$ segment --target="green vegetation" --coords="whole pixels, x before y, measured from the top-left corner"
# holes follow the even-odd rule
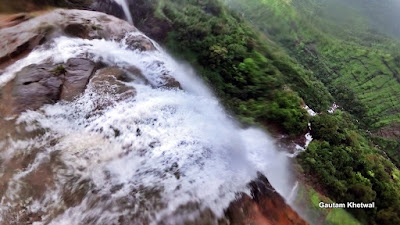
[[[319,110],[326,110],[332,101],[332,98],[325,87],[312,74],[290,58],[272,42],[264,39],[245,22],[217,1],[210,0],[208,1],[185,1],[163,2],[163,17],[170,21],[172,30],[168,35],[166,41],[167,47],[175,53],[178,53],[193,64],[208,83],[212,85],[215,91],[222,99],[226,106],[236,114],[244,122],[252,123],[261,122],[271,122],[279,124],[287,133],[296,134],[304,132],[307,127],[307,115],[305,110],[301,108],[301,101],[300,97],[306,100],[308,104]]]
[[[348,7],[338,0],[323,1],[301,0],[297,1],[257,0],[244,1],[240,0],[230,0],[232,7],[238,9],[256,26],[270,38],[279,43],[304,66],[312,71],[316,77],[326,85],[338,104],[357,117],[370,131],[375,131],[390,124],[400,122],[400,81],[398,57],[398,51],[400,47],[400,42],[370,29],[366,20],[362,20],[364,14],[355,12],[356,6]],[[332,20],[333,15],[342,18],[341,20]]]
[[[318,207],[320,202],[328,203],[332,203],[332,200],[320,194],[312,188],[306,185],[299,184],[299,193],[295,201],[296,205],[300,205],[303,207],[299,210],[308,215],[308,219],[311,224],[341,225],[360,225],[361,223],[355,219],[355,218],[345,210],[340,208],[327,209]]]
[[[64,74],[66,73],[66,69],[64,65],[60,64],[62,65],[59,65],[52,70],[52,72],[55,76],[59,76]]]
[[[375,202],[377,208],[361,210],[360,209],[348,210],[365,224],[399,224],[400,190],[399,175],[399,170],[393,165],[391,161],[384,156],[381,151],[371,146],[371,142],[363,136],[361,131],[352,123],[349,115],[343,112],[339,111],[334,114],[321,114],[311,119],[311,130],[312,134],[315,139],[309,146],[307,150],[299,156],[299,161],[306,173],[311,175],[312,179],[323,185],[324,189],[332,199],[338,202],[354,201],[357,202]]]

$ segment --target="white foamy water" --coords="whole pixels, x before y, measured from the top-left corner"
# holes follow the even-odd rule
[[[132,24],[133,24],[133,20],[132,17],[129,7],[129,5],[126,0],[114,0],[115,2],[121,6],[128,21],[129,22]]]
[[[120,101],[116,96],[97,93],[90,84],[85,93],[73,102],[63,102],[44,106],[41,110],[22,113],[17,122],[31,131],[38,131],[39,135],[25,139],[9,138],[0,157],[1,162],[11,162],[14,157],[31,155],[35,156],[21,171],[13,172],[1,200],[0,222],[10,217],[16,209],[23,208],[15,217],[21,217],[20,213],[40,214],[42,218],[36,224],[179,224],[199,216],[200,211],[210,209],[218,217],[222,216],[224,210],[239,192],[249,192],[247,184],[257,176],[257,171],[264,173],[275,188],[284,196],[289,196],[291,192],[288,157],[283,153],[277,151],[273,140],[262,131],[256,128],[242,129],[227,115],[217,100],[196,77],[189,67],[176,62],[162,50],[146,52],[128,50],[123,43],[101,40],[85,40],[62,37],[55,40],[51,48],[37,50],[7,69],[5,75],[9,81],[22,66],[47,61],[64,62],[72,57],[89,57],[93,60],[124,68],[131,66],[138,67],[153,86],[136,83],[127,83],[137,90],[136,96]],[[164,82],[163,74],[169,74],[180,82],[184,90],[155,88]],[[0,167],[2,176],[7,174],[7,168]],[[46,191],[39,191],[43,185]]]
[[[311,116],[315,116],[318,114],[313,110],[307,105],[306,104],[303,108],[308,111],[306,112]]]
[[[327,112],[331,114],[332,114],[340,107],[334,102],[331,106],[330,108]]]

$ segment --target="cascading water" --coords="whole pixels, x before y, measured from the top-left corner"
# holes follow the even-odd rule
[[[133,24],[133,20],[132,15],[129,8],[129,5],[126,0],[114,0],[115,2],[121,6],[124,12],[125,16],[129,23]]]
[[[157,88],[138,82],[125,83],[136,90],[136,96],[119,101],[112,95],[96,92],[90,84],[84,94],[73,102],[61,102],[43,107],[39,110],[25,112],[17,120],[19,126],[35,134],[34,136],[6,138],[0,142],[0,162],[6,162],[22,155],[34,158],[23,169],[11,174],[8,186],[3,192],[0,209],[0,222],[22,211],[31,215],[41,215],[41,221],[33,224],[114,224],[128,222],[132,224],[178,224],[197,217],[202,211],[210,209],[217,218],[223,215],[223,211],[235,197],[238,192],[249,192],[247,184],[257,176],[257,171],[264,173],[277,191],[284,196],[290,196],[291,188],[288,167],[288,156],[276,150],[273,139],[257,128],[241,129],[225,112],[216,99],[194,74],[190,68],[175,61],[158,47],[158,51],[130,51],[123,41],[85,40],[59,36],[52,45],[38,49],[6,70],[0,83],[11,79],[14,73],[27,65],[48,61],[63,62],[72,57],[85,56],[108,65],[123,68],[133,66],[140,69],[150,83],[160,83],[163,74],[169,74],[181,83],[183,90]],[[2,175],[6,176],[8,168],[0,167]]]

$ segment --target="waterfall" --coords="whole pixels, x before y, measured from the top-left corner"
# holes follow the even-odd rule
[[[128,4],[127,0],[114,0],[115,2],[121,6],[124,12],[125,16],[129,23],[133,24],[133,20],[132,15],[129,8],[129,4]]]
[[[17,120],[18,125],[37,135],[0,140],[0,147],[5,148],[0,155],[0,161],[5,162],[21,155],[32,155],[32,163],[15,173],[11,178],[0,204],[0,224],[20,203],[29,213],[43,213],[42,221],[34,224],[116,224],[121,220],[136,224],[179,224],[186,219],[198,217],[201,211],[209,209],[218,217],[223,216],[224,210],[239,192],[249,193],[248,183],[257,177],[257,171],[264,173],[277,191],[284,196],[290,196],[291,188],[288,156],[276,149],[273,139],[258,128],[243,129],[228,115],[215,97],[187,65],[177,62],[159,47],[156,51],[130,50],[124,41],[86,40],[59,36],[52,44],[41,47],[7,69],[3,75],[9,79],[24,66],[50,61],[62,63],[70,58],[84,56],[107,65],[122,68],[136,67],[151,84],[158,84],[162,75],[169,74],[180,82],[183,90],[156,88],[136,81],[125,83],[135,89],[136,96],[121,100],[106,94],[97,92],[90,84],[84,94],[73,102],[61,102],[43,107],[39,110],[25,112]],[[46,178],[47,182],[41,198],[24,197],[41,189],[31,190],[28,181]],[[128,35],[142,35],[137,32]],[[32,174],[40,174],[31,179]]]

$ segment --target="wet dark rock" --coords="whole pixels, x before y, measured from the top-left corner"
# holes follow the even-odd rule
[[[123,11],[120,5],[119,5],[113,0],[95,0],[90,7],[93,10],[103,12],[114,16],[122,19],[126,19]]]
[[[136,135],[137,137],[141,136],[142,133],[140,129],[138,127],[136,131]]]
[[[118,185],[113,185],[110,190],[111,193],[115,193],[123,188],[124,184],[116,184]]]
[[[48,64],[37,65],[35,64],[27,66],[17,73],[15,79],[7,84],[6,86],[1,89],[2,95],[0,101],[0,115],[5,116],[3,117],[12,116],[18,114],[26,110],[35,110],[43,106],[41,105],[55,103],[59,99],[63,82],[62,77],[60,76],[55,76],[53,72],[57,65],[46,63]]]
[[[129,78],[130,79],[124,81],[128,82],[135,82],[135,83],[148,85],[149,83],[149,82],[139,69],[133,66],[129,66],[129,67],[123,69],[125,69],[127,73],[126,73]]]
[[[90,191],[94,189],[94,186],[90,180],[86,179],[81,179],[80,181],[79,177],[71,177],[73,178],[69,180],[65,186],[61,195],[61,199],[62,199],[64,204],[68,207],[72,207],[80,204],[87,194],[87,193],[92,192]]]
[[[86,59],[76,58],[72,58],[67,61],[65,68],[65,79],[61,94],[61,99],[63,100],[72,101],[84,91],[89,80],[95,71],[96,65],[93,61]]]
[[[182,223],[180,224],[189,225],[217,225],[215,224],[222,225],[226,225],[229,223],[225,223],[221,220],[219,222],[217,217],[211,209],[207,208],[203,209],[201,205],[199,203],[195,202],[189,202],[185,204],[180,206],[176,211],[176,216],[183,215],[189,215],[194,212],[196,212],[196,215],[189,219],[183,219]],[[165,221],[158,223],[161,225],[165,225],[172,224],[167,220],[165,220],[169,222],[163,222]]]
[[[131,86],[124,83],[128,78],[127,72],[117,67],[108,67],[100,70],[96,72],[96,73],[93,77],[90,82],[94,91],[102,94],[106,94],[114,96],[117,100],[121,100],[125,99],[129,97],[133,97],[136,93],[135,89]]]
[[[140,31],[141,30],[144,34],[157,41],[161,42],[165,41],[167,37],[169,32],[173,30],[170,22],[164,18],[160,18],[156,13],[155,7],[157,7],[155,1],[141,0],[128,0],[129,8],[130,8],[134,23]]]
[[[118,129],[112,127],[112,129],[114,132],[114,137],[119,137],[121,135],[121,131]]]
[[[126,43],[129,47],[128,48],[132,50],[149,51],[157,50],[156,49],[154,45],[151,41],[151,40],[142,35],[137,35],[135,36],[130,36],[126,39]]]
[[[64,28],[64,32],[69,35],[75,37],[77,37],[85,39],[89,38],[89,31],[87,27],[81,24],[75,23],[71,24],[69,24]]]
[[[137,31],[135,27],[124,21],[102,13],[78,10],[55,10],[48,13],[33,17],[19,15],[15,17],[19,22],[10,27],[1,30],[0,35],[0,71],[28,54],[36,47],[58,36],[66,34],[70,36],[87,39],[99,38],[120,40],[128,33]],[[56,64],[48,63],[40,65],[29,65],[16,74],[15,78],[0,88],[0,116],[5,117],[15,116],[26,110],[35,110],[46,104],[51,104],[61,100],[72,101],[84,91],[89,81],[97,69],[101,66],[87,59],[72,58],[68,60],[66,64]],[[135,94],[134,89],[123,82],[133,82],[145,84],[150,84],[138,68],[130,67],[125,69],[107,68],[101,71],[94,78],[92,83],[97,91],[115,95],[120,99],[124,99]],[[136,37],[132,35],[129,40],[129,45],[133,48],[143,50],[155,50],[155,47],[150,40],[143,35]]]
[[[176,79],[171,76],[167,76],[164,78],[165,84],[161,87],[176,89],[182,89],[181,85]]]
[[[231,225],[253,224],[254,225],[273,225],[277,224],[284,225],[304,225],[308,224],[288,205],[286,204],[284,199],[277,193],[271,185],[266,177],[260,174],[259,174],[258,178],[250,183],[249,185],[251,189],[251,196],[243,194],[235,201],[231,203],[225,214]]]
[[[96,68],[96,64],[92,60],[77,58],[70,58],[65,65],[61,64],[57,64],[47,63],[39,65],[34,64],[26,67],[16,74],[16,77],[4,87],[0,89],[0,116],[7,117],[13,116],[27,110],[35,110],[46,104],[53,104],[60,100],[64,100],[71,101],[83,93],[89,80]]]
[[[55,22],[58,26],[63,28],[63,32],[68,35],[84,39],[104,39],[108,40],[113,39],[119,39],[129,32],[137,31],[135,27],[131,25],[127,22],[111,16],[102,13],[89,11],[75,10],[57,10],[53,12],[54,16],[62,15],[64,17],[59,19],[59,20]]]

